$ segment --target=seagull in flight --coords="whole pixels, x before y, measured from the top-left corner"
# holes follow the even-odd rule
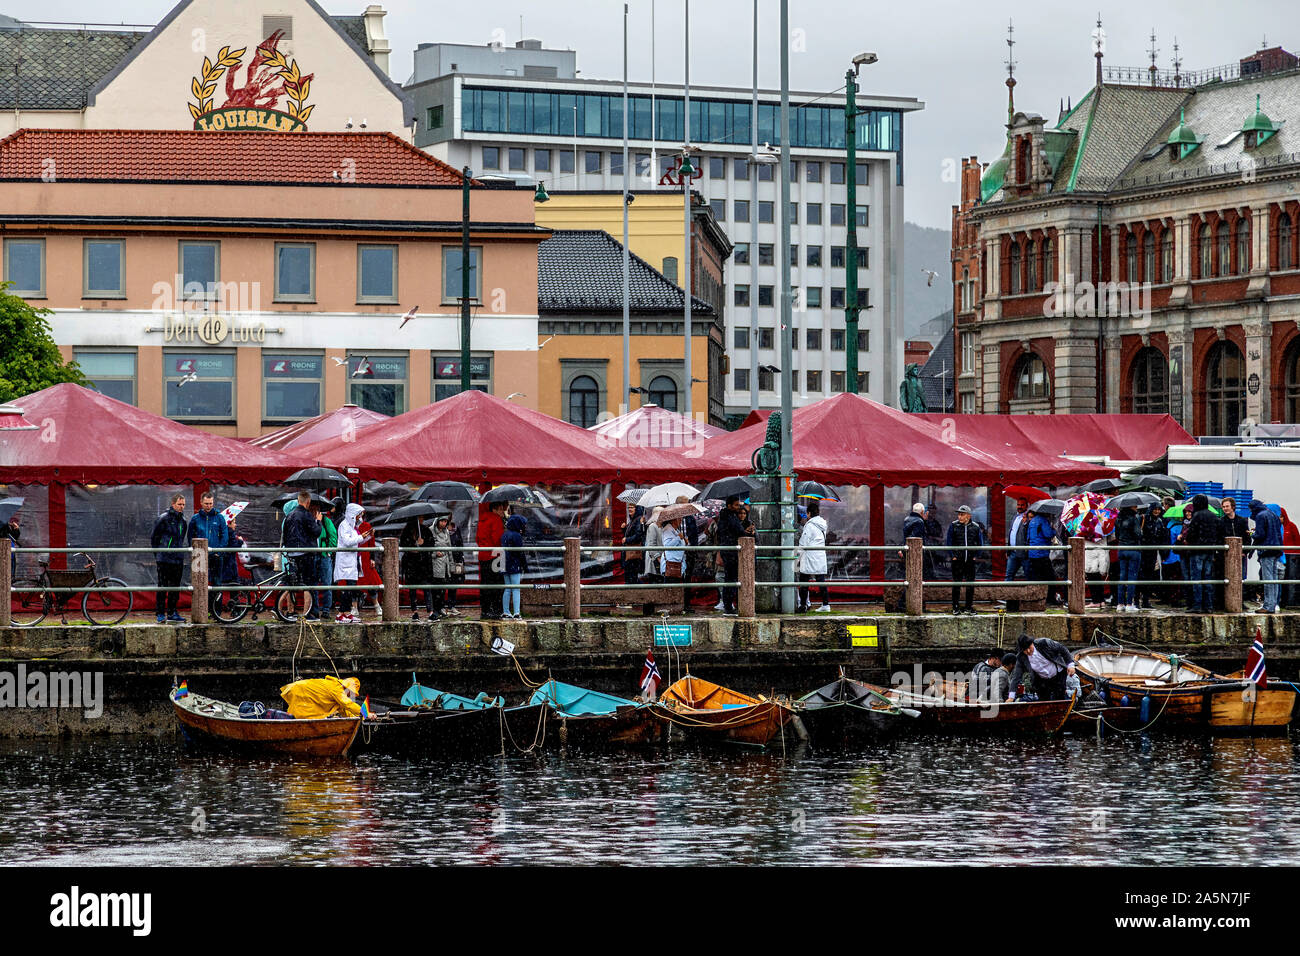
[[[399,330],[407,324],[411,320],[416,317],[419,308],[418,304],[409,310],[402,318],[402,322],[399,326]]]
[[[190,382],[196,381],[199,377],[196,371],[189,371],[186,375],[176,382],[175,385],[179,388]]]
[[[368,357],[363,356],[359,361],[356,369],[352,372],[351,377],[359,377],[367,374],[372,370],[368,363]]]
[[[336,366],[342,366],[346,364],[347,360],[348,359],[335,356],[331,356],[332,359]]]
[[[922,271],[927,277],[927,286],[932,286],[933,280],[939,276],[937,272],[923,268]]]

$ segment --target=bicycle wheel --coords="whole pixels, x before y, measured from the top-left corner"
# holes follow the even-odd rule
[[[274,612],[278,619],[285,623],[295,623],[299,620],[299,616],[311,613],[314,606],[314,598],[311,591],[286,590],[278,592],[273,607]]]
[[[211,610],[212,616],[218,621],[224,623],[235,623],[244,618],[252,607],[255,596],[254,592],[247,590],[235,590],[224,592],[221,596],[222,600],[213,602]]]
[[[87,621],[94,625],[106,627],[116,625],[126,618],[133,606],[134,593],[126,589],[129,585],[117,578],[101,578],[94,581],[84,593],[82,601],[82,612]]]
[[[13,626],[22,627],[33,626],[40,623],[52,609],[52,596],[45,591],[37,592],[13,593],[11,603],[11,619]],[[14,588],[43,587],[43,581],[27,579],[14,582]]]

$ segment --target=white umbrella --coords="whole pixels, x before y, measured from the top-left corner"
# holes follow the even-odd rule
[[[636,505],[648,489],[642,488],[629,488],[617,496],[617,500],[624,503]]]
[[[644,508],[649,508],[676,503],[678,497],[694,498],[698,494],[698,490],[693,486],[680,482],[671,482],[650,487],[638,500],[637,504]]]

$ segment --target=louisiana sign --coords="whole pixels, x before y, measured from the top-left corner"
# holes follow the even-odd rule
[[[284,31],[275,31],[258,46],[240,82],[240,74],[247,47],[232,50],[228,45],[219,49],[215,61],[205,56],[199,76],[192,77],[190,91],[196,100],[187,104],[196,130],[215,131],[305,131],[307,119],[314,108],[307,100],[314,74],[302,75],[296,61],[288,58],[277,49]],[[219,107],[215,106],[215,96],[219,82],[224,77],[225,102]]]

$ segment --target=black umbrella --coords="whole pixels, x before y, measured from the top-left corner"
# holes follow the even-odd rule
[[[1186,491],[1186,486],[1182,479],[1174,476],[1153,474],[1137,476],[1129,481],[1129,486],[1138,489],[1148,489],[1158,492],[1167,492],[1176,498],[1184,498]]]
[[[733,494],[740,495],[742,499],[748,498],[755,491],[762,487],[763,480],[749,476],[735,476],[717,480],[705,486],[700,492],[697,501],[715,500],[724,500]]]
[[[513,505],[531,507],[551,507],[551,502],[538,492],[531,488],[525,486],[510,484],[505,484],[492,489],[482,496],[482,502],[490,504],[500,502],[506,502]]]
[[[372,524],[377,525],[389,525],[404,522],[414,518],[422,518],[432,516],[444,516],[450,514],[450,509],[438,503],[427,501],[417,501],[406,504],[379,518]]]
[[[7,524],[16,512],[21,509],[25,501],[24,497],[11,497],[0,499],[0,525]]]
[[[814,481],[804,481],[798,483],[796,490],[796,497],[801,497],[835,502],[839,502],[842,500],[837,490],[830,486]]]
[[[477,503],[481,500],[481,496],[473,486],[467,483],[451,481],[437,481],[427,483],[420,487],[412,496],[412,501],[468,501]]]
[[[1122,489],[1128,487],[1131,483],[1120,479],[1110,478],[1104,479],[1097,479],[1081,486],[1080,491],[1087,492],[1092,492],[1105,493]]]
[[[1028,507],[1028,512],[1034,514],[1043,514],[1048,517],[1059,518],[1067,504],[1064,500],[1048,498],[1036,501],[1031,503]]]
[[[325,491],[349,487],[352,483],[346,476],[330,468],[315,466],[298,471],[285,480],[285,484],[303,487],[315,491]]]
[[[1147,508],[1161,503],[1161,499],[1158,495],[1142,491],[1128,491],[1112,497],[1106,501],[1104,507],[1108,509],[1121,509],[1126,507]]]

